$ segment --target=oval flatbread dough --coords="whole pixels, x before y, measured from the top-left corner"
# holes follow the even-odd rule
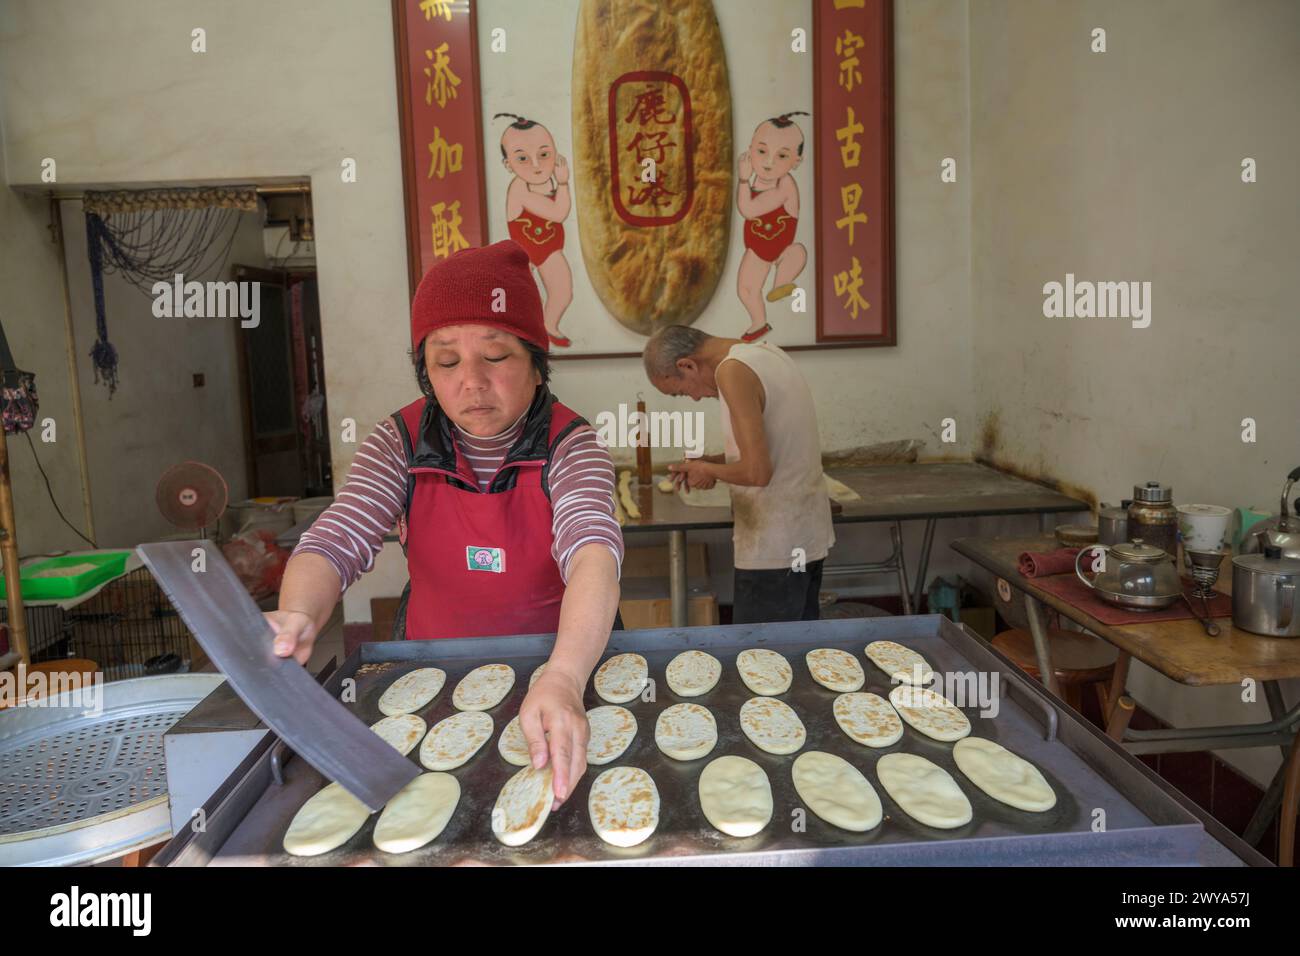
[[[509,693],[515,682],[515,671],[507,664],[487,664],[475,668],[459,682],[453,693],[453,704],[459,711],[484,711],[496,706]]]
[[[594,687],[599,697],[612,704],[621,704],[633,700],[645,689],[648,677],[648,666],[645,658],[637,653],[623,653],[610,658],[599,667],[594,678]]]
[[[405,674],[395,680],[384,692],[380,698],[378,705],[380,712],[387,716],[395,716],[412,713],[424,707],[438,695],[445,684],[446,672],[438,668],[428,667],[418,669]]]
[[[418,716],[411,714],[386,717],[370,726],[372,730],[402,754],[409,754],[425,735],[427,728],[426,722]]]
[[[509,763],[516,766],[525,766],[531,764],[531,758],[526,739],[520,725],[519,717],[516,716],[509,721],[503,730],[498,741],[498,749],[501,756]]]
[[[589,796],[588,809],[593,828],[601,839],[612,845],[626,848],[640,844],[654,832],[659,822],[660,796],[652,779],[646,771],[633,767],[616,767],[602,772],[593,782]]]
[[[505,846],[520,846],[530,841],[540,830],[549,816],[554,799],[552,784],[552,768],[549,762],[541,771],[530,767],[523,768],[508,780],[501,790],[491,815],[493,833]]]
[[[283,840],[284,851],[296,856],[313,856],[325,853],[342,846],[357,832],[370,816],[368,808],[337,783],[330,783],[306,801],[293,818]]]
[[[451,818],[458,803],[461,790],[456,777],[446,773],[425,773],[417,777],[388,802],[377,820],[373,835],[373,843],[379,850],[390,853],[404,853],[420,848],[435,839],[443,830]]]
[[[495,726],[490,715],[478,712],[459,712],[437,723],[430,731],[421,745],[419,753],[420,763],[430,771],[447,771],[463,765],[490,739]]]
[[[701,806],[706,819],[717,829],[730,836],[747,837],[758,833],[769,824],[773,810],[773,799],[769,780],[766,774],[758,764],[744,757],[729,755],[717,758],[708,764],[701,773],[698,786]]]
[[[897,742],[903,735],[903,723],[891,704],[883,698],[873,693],[856,692],[839,695],[835,700],[833,706],[834,717],[840,728],[857,743],[874,748],[888,747]]]
[[[675,488],[674,481],[670,478],[663,478],[657,483],[657,487],[660,492],[667,493],[672,493]]]
[[[909,753],[894,753],[881,756],[877,762],[876,770],[882,786],[904,812],[921,823],[938,828],[949,829],[961,826],[972,820],[972,810],[969,801],[953,779],[944,769],[924,758]]]
[[[953,756],[959,770],[981,790],[998,801],[1018,809],[1031,812],[1045,812],[1056,805],[1056,794],[1037,767],[993,741],[976,737],[968,737],[955,744]]]
[[[905,721],[919,732],[936,740],[948,742],[961,739],[970,733],[971,725],[965,714],[944,696],[929,688],[916,688],[905,684],[894,688],[890,693],[890,702]]]
[[[676,655],[666,667],[666,680],[673,693],[683,697],[693,697],[708,693],[718,682],[722,672],[721,662],[710,654],[696,650],[689,650]]]
[[[793,753],[803,747],[807,737],[806,729],[795,711],[783,701],[767,697],[755,697],[745,701],[740,710],[741,729],[753,744],[766,752],[780,755]]]
[[[609,763],[621,756],[632,742],[637,732],[637,722],[632,712],[622,706],[610,705],[597,707],[587,712],[590,731],[586,759],[589,764],[598,765]]]
[[[671,758],[684,761],[697,759],[709,753],[717,743],[718,735],[716,722],[710,711],[698,704],[683,703],[670,706],[660,713],[655,725],[655,741],[660,750]]]
[[[818,683],[831,690],[839,692],[851,692],[859,690],[865,684],[865,675],[862,667],[853,655],[842,650],[829,648],[819,648],[806,653],[806,662],[812,677]]]
[[[928,685],[933,678],[933,671],[928,662],[918,653],[896,642],[883,640],[873,642],[865,647],[866,655],[873,663],[897,682],[918,685]]]
[[[810,751],[800,755],[794,762],[792,768],[793,783],[798,794],[812,812],[831,825],[855,832],[864,832],[873,828],[881,822],[883,814],[882,804],[874,788],[860,771],[841,757],[821,751]]]
[[[779,653],[766,649],[759,648],[742,650],[737,658],[737,668],[743,682],[753,693],[765,696],[771,696],[784,693],[791,686],[793,671],[788,661]]]
[[[529,681],[529,687],[531,688],[536,682],[546,669],[547,663],[545,662],[535,669],[530,676]]]

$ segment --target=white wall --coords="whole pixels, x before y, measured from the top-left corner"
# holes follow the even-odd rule
[[[1289,0],[1144,0],[1140,3],[977,0],[971,6],[972,233],[975,405],[990,424],[988,455],[998,462],[1070,480],[1114,504],[1152,478],[1173,486],[1175,501],[1260,506],[1275,511],[1283,476],[1300,461],[1299,399],[1295,387],[1297,249],[1300,245],[1300,189],[1293,170],[1300,139],[1300,6]],[[1044,319],[1042,287],[1068,273],[1089,280],[1143,280],[1152,282],[1152,322],[1142,330],[1121,319]],[[1265,703],[1241,704],[1239,687],[1188,690],[1135,663],[1130,688],[1143,704],[1176,725],[1267,721]],[[1276,747],[1224,754],[1264,783],[1280,759]],[[1260,181],[1247,185],[1240,177],[1243,156],[1257,159]],[[1107,53],[1090,53],[1090,30],[1107,30]],[[1259,424],[1256,444],[1240,440],[1245,416]]]

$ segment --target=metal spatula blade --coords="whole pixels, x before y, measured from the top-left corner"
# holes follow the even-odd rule
[[[324,776],[342,786],[373,811],[378,811],[421,771],[331,696],[296,660],[276,656],[272,650],[274,632],[213,541],[193,540],[142,544],[136,549],[208,656],[222,672],[241,699],[293,750]],[[202,562],[197,561],[195,550],[203,551]]]

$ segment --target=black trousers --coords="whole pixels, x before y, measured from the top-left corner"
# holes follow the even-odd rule
[[[807,564],[804,571],[785,569],[762,570],[734,569],[733,623],[741,624],[806,620],[818,620],[820,616],[818,596],[822,579],[824,559]]]

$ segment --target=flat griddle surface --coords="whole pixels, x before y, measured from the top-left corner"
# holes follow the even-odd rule
[[[311,859],[289,856],[280,840],[297,808],[324,783],[302,760],[289,761],[284,785],[270,785],[213,861],[294,866],[343,865],[449,865],[643,861],[737,853],[770,862],[773,854],[799,855],[807,862],[868,862],[873,856],[897,861],[897,853],[871,853],[876,848],[918,847],[922,860],[978,863],[987,858],[1031,860],[1051,842],[1100,848],[1104,835],[1140,831],[1153,852],[1171,851],[1194,830],[1201,839],[1200,823],[1129,766],[1122,783],[1149,812],[1121,793],[1095,755],[1068,744],[1076,718],[1060,707],[1061,736],[1048,742],[1039,703],[1025,690],[1008,691],[1009,681],[982,661],[984,680],[996,678],[1001,689],[997,716],[982,717],[978,706],[962,707],[972,724],[972,735],[994,740],[1037,765],[1057,793],[1057,806],[1043,814],[1018,811],[987,796],[958,771],[952,756],[954,744],[934,741],[905,724],[902,740],[882,750],[858,745],[838,727],[831,707],[837,695],[814,682],[803,659],[810,648],[835,646],[854,655],[864,668],[867,690],[888,699],[891,682],[863,653],[869,640],[893,639],[923,654],[938,675],[978,671],[960,648],[975,642],[943,617],[920,617],[614,633],[605,657],[631,649],[646,656],[655,697],[623,704],[637,717],[638,732],[630,748],[614,763],[589,768],[573,794],[526,847],[506,848],[491,835],[490,814],[500,788],[518,769],[499,756],[496,739],[522,703],[532,671],[547,659],[550,637],[367,644],[333,679],[356,678],[356,715],[368,724],[379,720],[378,697],[400,675],[421,666],[440,666],[449,675],[440,696],[418,713],[430,726],[454,713],[451,698],[456,683],[479,663],[506,662],[516,670],[516,686],[490,714],[495,724],[492,739],[467,763],[453,772],[463,787],[459,806],[440,838],[423,848],[400,856],[379,852],[371,842],[376,815],[341,849]],[[795,709],[809,732],[806,747],[839,755],[861,770],[879,794],[885,811],[882,825],[857,835],[829,825],[805,809],[792,784],[791,767],[798,754],[775,756],[756,748],[740,731],[739,709],[753,695],[744,685],[734,664],[741,649],[761,646],[784,654],[795,672],[792,687],[779,697]],[[751,838],[733,838],[716,831],[703,816],[696,788],[701,770],[712,760],[731,753],[747,757],[766,770],[773,792],[775,810],[769,827]],[[662,800],[659,830],[638,847],[623,850],[604,843],[593,832],[586,807],[591,782],[602,770],[623,765],[644,768],[654,779]],[[923,756],[949,771],[973,805],[973,822],[950,831],[925,826],[904,814],[880,784],[875,765],[882,754],[902,752]],[[720,740],[710,755],[679,763],[661,753],[653,742],[656,717],[667,706],[685,701],[706,705],[717,721]],[[680,698],[668,688],[664,669],[673,656],[690,647],[709,651],[724,664],[720,684],[701,698]],[[589,684],[584,701],[588,709],[605,704]]]

